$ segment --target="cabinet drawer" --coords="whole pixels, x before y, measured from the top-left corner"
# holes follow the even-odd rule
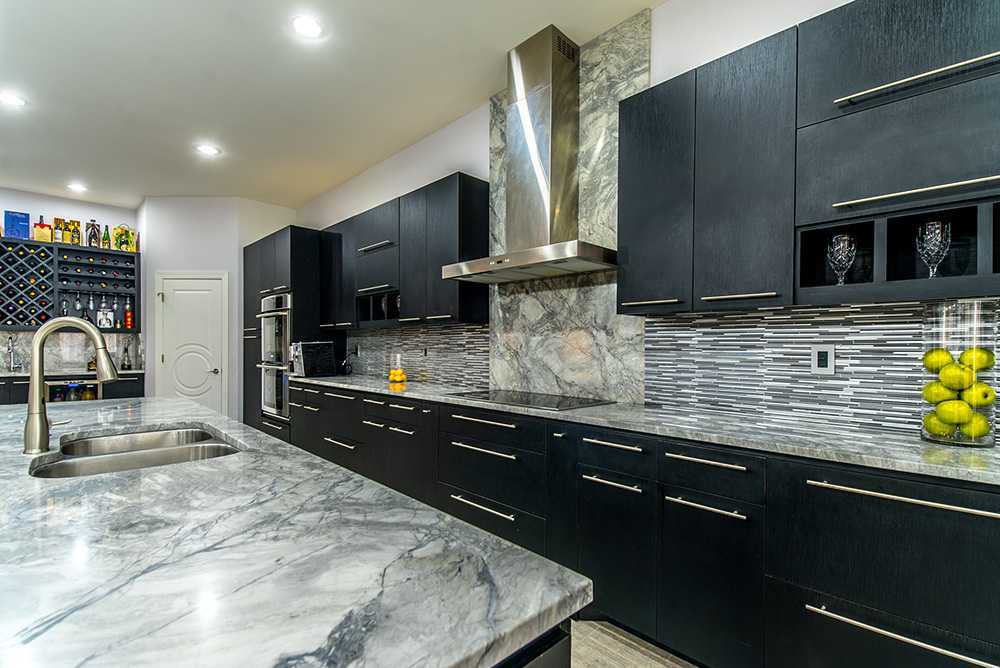
[[[439,481],[436,486],[436,506],[450,514],[491,533],[539,554],[544,554],[545,546],[545,519],[518,510],[454,487]]]
[[[336,388],[319,387],[318,406],[322,409],[321,413],[324,432],[331,432],[352,441],[360,439],[361,421],[364,414],[362,399],[360,394]],[[309,401],[313,401],[312,395],[303,395],[310,397]]]
[[[353,471],[364,474],[369,468],[365,459],[368,454],[368,450],[364,444],[339,434],[323,430],[318,430],[309,442],[310,446],[306,449],[330,461]]]
[[[515,414],[489,411],[458,406],[446,406],[441,409],[440,422],[441,431],[478,440],[544,453],[545,445],[544,422]]]
[[[1000,50],[997,36],[1000,32],[1000,5],[993,0],[865,0],[851,3],[800,24],[798,63],[798,120],[800,127],[891,102],[997,70],[998,58],[987,59],[957,67],[951,67]]]
[[[666,483],[690,488],[756,504],[764,504],[765,480],[765,459],[728,450],[698,446],[680,441],[663,441],[659,457],[659,480]]]
[[[769,668],[842,668],[846,666],[868,667],[897,666],[909,668],[961,668],[997,666],[1000,661],[1000,647],[963,637],[943,630],[772,579],[767,577],[765,594],[768,602],[766,626],[766,651]]]
[[[360,296],[375,294],[397,288],[399,284],[399,251],[398,246],[392,246],[384,249],[362,254],[356,259],[356,294]]]
[[[825,592],[903,617],[989,642],[1000,643],[1000,579],[992,576],[1000,560],[1000,495],[846,470],[773,460],[768,462],[768,527],[767,556],[768,574],[804,587]]]
[[[579,433],[578,458],[580,463],[594,466],[644,478],[655,478],[657,453],[659,449],[659,440],[651,437],[642,436],[628,432],[588,428],[580,428]]]
[[[289,424],[280,420],[270,417],[265,414],[259,421],[259,429],[265,433],[286,442],[291,443],[290,426]]]
[[[322,388],[308,384],[289,382],[289,401],[303,404],[307,404],[315,407],[319,406],[322,400]]]
[[[438,439],[438,479],[451,485],[526,511],[544,517],[546,495],[545,458],[543,454],[480,441],[467,437],[444,433]]]
[[[1000,115],[1000,75],[971,81],[798,130],[797,158],[796,223],[800,225],[869,214],[891,208],[919,206],[947,196],[973,197],[998,190],[997,180],[966,187],[948,187],[907,195],[898,195],[907,191],[943,186],[1000,174],[1000,125],[995,121]],[[857,201],[876,197],[872,202]]]
[[[423,416],[431,410],[420,403],[409,400],[404,400],[382,395],[366,395],[361,398],[365,415],[371,417],[393,421],[415,426],[421,423]]]

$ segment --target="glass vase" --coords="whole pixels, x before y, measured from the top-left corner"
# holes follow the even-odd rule
[[[924,403],[921,432],[924,439],[933,442],[966,447],[991,447],[995,444],[994,424],[997,378],[995,359],[997,300],[964,300],[930,303],[924,307],[923,334],[923,379],[922,395]]]

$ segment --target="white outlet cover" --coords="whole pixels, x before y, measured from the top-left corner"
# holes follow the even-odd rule
[[[821,345],[813,345],[811,348],[811,373],[819,375],[834,375],[836,366],[835,355],[835,346],[831,344],[825,344]]]

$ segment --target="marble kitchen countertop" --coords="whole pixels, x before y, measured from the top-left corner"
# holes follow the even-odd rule
[[[453,395],[462,388],[432,383],[408,382],[403,390],[390,390],[386,379],[372,376],[337,376],[322,378],[291,378],[295,382],[407,397],[414,399],[496,410],[551,419],[619,429],[767,452],[1000,486],[1000,448],[967,448],[932,444],[922,440],[916,427],[911,435],[897,430],[848,428],[831,423],[809,422],[793,412],[763,411],[757,414],[731,413],[714,410],[682,410],[631,404],[614,404],[557,412],[498,404]]]
[[[148,398],[49,405],[49,418],[73,422],[53,428],[53,444],[72,434],[117,433],[180,425],[204,428],[242,451],[215,459],[79,478],[39,479],[27,475],[30,457],[20,454],[24,407],[0,407],[0,633],[0,665],[11,666],[413,666],[492,666],[590,602],[592,582],[580,575],[376,483],[187,400]]]
[[[96,377],[96,371],[89,371],[85,368],[75,367],[46,367],[45,372],[45,377],[62,376]],[[27,370],[19,371],[10,371],[3,367],[0,371],[0,378],[9,377],[27,378],[30,374]],[[135,369],[126,371],[119,370],[119,375],[128,375],[145,374],[145,369]]]

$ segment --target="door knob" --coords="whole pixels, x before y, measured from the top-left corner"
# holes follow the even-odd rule
[[[210,373],[217,375],[221,372],[220,371],[218,368],[214,368],[210,370]]]

